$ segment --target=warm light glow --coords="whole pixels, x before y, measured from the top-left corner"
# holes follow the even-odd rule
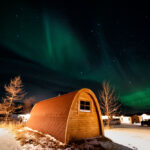
[[[120,119],[120,116],[112,116],[113,119]]]
[[[18,115],[18,118],[21,118],[23,122],[25,122],[30,118],[30,114],[21,114],[23,115]]]
[[[125,116],[121,116],[120,121],[121,119],[121,123],[127,123],[128,124],[129,123],[130,125],[131,121],[131,117]]]
[[[104,115],[106,116],[102,116],[102,118],[103,120],[108,119],[108,116]]]

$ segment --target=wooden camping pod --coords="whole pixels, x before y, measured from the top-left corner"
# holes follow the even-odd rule
[[[140,123],[140,117],[138,115],[135,115],[131,116],[132,125],[134,123]]]
[[[27,123],[28,127],[41,132],[52,135],[54,137],[60,141],[64,143],[67,143],[71,141],[76,140],[84,139],[94,137],[101,135],[103,136],[104,134],[102,118],[100,109],[99,104],[96,97],[94,93],[89,89],[84,88],[80,90],[63,95],[49,99],[38,102],[33,108],[31,112],[31,115]]]

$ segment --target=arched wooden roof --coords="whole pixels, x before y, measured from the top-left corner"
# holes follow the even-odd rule
[[[90,90],[85,88],[80,90],[66,94],[49,99],[44,100],[37,103],[33,108],[31,112],[31,115],[27,123],[27,126],[35,130],[41,131],[41,132],[50,134],[56,138],[57,139],[65,143],[66,141],[67,120],[68,120],[69,113],[73,100],[76,99],[81,92],[86,92],[90,94],[96,101],[96,104],[98,104],[97,100],[94,93]],[[98,108],[99,115],[101,115],[101,113],[99,107]],[[101,121],[100,124],[102,123]]]

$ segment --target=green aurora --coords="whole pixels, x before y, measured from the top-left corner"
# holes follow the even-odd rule
[[[130,73],[128,73],[123,64],[115,56],[111,47],[108,43],[101,27],[94,29],[97,30],[96,36],[97,40],[99,53],[97,53],[97,57],[89,53],[93,51],[89,45],[79,33],[72,28],[67,20],[60,15],[50,15],[50,13],[45,10],[39,13],[34,11],[30,8],[22,10],[23,8],[18,10],[18,12],[16,15],[16,8],[10,8],[9,13],[5,13],[5,19],[3,19],[0,30],[1,31],[0,40],[0,44],[8,48],[12,51],[21,56],[39,64],[51,70],[53,70],[61,74],[81,80],[87,80],[97,82],[100,84],[105,80],[109,81],[115,86],[118,93],[120,93],[120,100],[123,105],[130,107],[134,109],[150,109],[150,89],[149,87],[150,83],[145,81],[137,81],[140,77],[145,75],[145,79],[149,79],[148,65],[150,65],[145,62],[141,64],[140,61],[134,60],[132,57],[132,51],[126,60],[126,65],[129,66]],[[94,62],[94,59],[99,60],[99,61]],[[134,72],[133,76],[130,72]],[[51,78],[50,74],[48,78]]]

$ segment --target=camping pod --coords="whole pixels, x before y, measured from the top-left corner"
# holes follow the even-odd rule
[[[32,129],[37,130],[43,133],[48,134],[49,134],[54,137],[58,140],[64,143],[68,143],[71,141],[83,139],[100,136],[100,135],[104,135],[102,119],[100,108],[96,97],[94,93],[89,89],[84,88],[80,90],[63,95],[49,99],[38,102],[33,108],[31,112],[31,116],[27,122],[27,126]]]
[[[136,115],[133,115],[131,116],[132,124],[135,123],[140,123],[141,121],[140,120],[140,116]]]

